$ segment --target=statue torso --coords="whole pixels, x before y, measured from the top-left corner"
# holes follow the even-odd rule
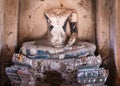
[[[53,46],[58,47],[64,46],[67,40],[68,36],[67,31],[66,33],[66,28],[69,21],[69,18],[72,12],[71,10],[61,9],[55,9],[51,10],[46,12],[48,13],[45,13],[46,17],[47,17],[48,27],[48,34],[47,32],[48,36],[47,37],[49,41],[50,41]]]

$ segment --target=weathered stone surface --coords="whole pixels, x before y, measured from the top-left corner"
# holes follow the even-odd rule
[[[4,71],[2,71],[1,70],[3,70],[2,66],[2,60],[1,62],[2,56],[2,51],[3,45],[2,47],[3,43],[3,35],[4,25],[4,21],[3,23],[4,19],[4,0],[0,0],[0,78],[0,83],[2,80],[1,81],[2,76],[2,72]],[[1,86],[1,83],[0,84]]]
[[[33,41],[31,42],[25,42],[22,46],[20,50],[21,53],[28,56],[29,58],[30,56],[33,57],[38,56],[40,59],[40,55],[44,58],[50,58],[52,55],[52,58],[57,58],[61,59],[59,58],[63,59],[61,58],[77,57],[90,55],[94,55],[94,53],[96,49],[96,48],[95,44],[87,42],[80,42],[79,40],[77,44],[76,42],[73,46],[63,47],[58,48],[48,45],[50,46],[46,45],[44,44],[46,43],[39,45],[40,46],[33,44],[37,41]]]
[[[20,10],[20,14],[19,31],[19,42],[21,46],[22,42],[32,40],[38,39],[46,33],[47,29],[47,24],[46,20],[44,16],[44,12],[52,8],[60,8],[62,6],[63,8],[67,8],[76,10],[78,15],[78,34],[80,39],[83,40],[89,40],[91,42],[95,42],[95,15],[93,11],[94,11],[92,7],[93,5],[92,0],[76,0],[78,1],[70,0],[51,0],[53,1],[47,0],[42,1],[40,0],[20,0],[20,6],[21,4]]]
[[[4,22],[4,0],[0,0],[0,56],[1,58],[1,53],[3,40],[3,34],[4,24],[3,26]]]
[[[108,75],[108,71],[103,68],[93,67],[88,67],[86,68],[86,67],[78,70],[78,72],[77,77],[78,75],[78,81],[83,85],[88,85],[86,84],[90,85],[92,84],[96,86],[97,86],[101,85],[99,86],[104,86],[105,81],[106,82]]]
[[[27,67],[28,68],[32,68],[38,70],[40,71],[38,72],[44,73],[42,72],[53,70],[60,72],[68,71],[72,70],[71,71],[78,69],[76,68],[80,66],[82,69],[82,65],[83,66],[89,67],[87,66],[95,67],[93,66],[99,67],[102,62],[101,56],[89,56],[85,57],[87,56],[82,57],[72,58],[65,59],[63,58],[64,59],[55,58],[55,59],[51,57],[52,58],[45,59],[47,58],[41,58],[43,59],[39,58],[30,58],[25,56],[21,54],[14,54],[12,60],[14,63],[15,64],[19,66]]]
[[[0,54],[1,52],[1,47],[2,49],[2,55],[0,55],[0,86],[9,85],[9,83],[7,82],[9,82],[5,73],[5,67],[10,63],[12,55],[14,51],[17,44],[17,38],[18,32],[17,34],[18,27],[17,29],[18,23],[18,2],[19,4],[18,0],[3,0],[3,1],[1,0],[0,3]],[[1,8],[2,6],[2,10]]]
[[[109,27],[110,23],[110,13],[109,6],[110,8],[109,2],[110,4],[109,0],[96,0],[96,28],[97,26],[96,33],[97,38],[96,42],[97,40],[97,45],[98,53],[100,53],[101,54],[103,58],[109,57],[110,53],[110,25]]]
[[[120,9],[120,1],[118,0],[113,0],[114,5],[113,3],[112,8],[111,12],[112,10],[111,15],[111,22],[110,20],[111,24],[111,46],[113,53],[113,54],[115,61],[116,66],[118,75],[120,76],[120,33],[119,35],[120,31],[120,15],[119,17],[120,12],[119,7]]]
[[[18,12],[19,0],[4,0],[4,4],[5,2],[4,7],[4,38],[3,42],[4,40],[4,45],[8,46],[8,48],[12,54],[14,52],[15,48],[17,45],[18,30]]]
[[[49,8],[48,4],[51,4],[52,7],[57,6],[63,6],[72,8],[72,7],[74,8],[78,10],[79,14],[79,22],[79,26],[82,25],[79,29],[79,37],[82,39],[86,39],[86,36],[83,35],[89,32],[87,40],[88,39],[93,40],[94,38],[95,37],[93,32],[89,31],[91,29],[87,29],[87,26],[88,22],[92,20],[91,19],[89,20],[90,16],[88,16],[90,14],[84,16],[84,15],[80,13],[85,12],[85,14],[91,12],[90,15],[91,15],[92,11],[87,8],[91,8],[91,5],[86,3],[90,2],[91,4],[91,0],[81,0],[79,4],[82,8],[77,9],[78,6],[78,5],[75,4],[80,0],[74,1],[75,0],[69,0],[63,1],[65,0],[59,0],[61,2],[59,3],[58,2],[58,0],[56,0],[55,1],[55,3],[56,5],[53,4],[54,1],[45,0],[20,0],[21,4],[20,2],[21,7],[20,12],[22,12],[20,18],[21,26],[19,27],[19,31],[21,31],[19,37],[20,35],[19,40],[18,42],[22,43],[22,41],[32,40],[41,37],[41,35],[45,33],[46,31],[46,29],[42,29],[46,27],[41,25],[46,22],[43,16],[42,16],[37,20],[37,17],[32,17],[34,16],[29,15],[30,13],[34,14],[34,11],[32,12],[31,8],[35,9],[34,8],[35,6],[36,10],[36,13],[35,11],[36,16],[38,14],[43,15],[41,11],[40,11],[42,9],[44,9],[47,5]],[[12,24],[12,28],[11,27],[11,24],[5,27],[9,27],[9,31],[8,32],[4,31],[2,31],[4,26],[3,25],[3,12],[4,8],[3,5],[5,5],[1,1],[5,1],[6,0],[0,0],[0,23],[0,50],[1,48],[1,43],[3,43],[3,41],[4,37],[2,36],[1,35],[4,34],[3,32],[7,33],[5,35],[11,34],[10,30],[15,31],[12,29],[15,26]],[[114,53],[116,60],[117,68],[119,71],[119,52],[115,53],[117,52],[115,51],[119,51],[119,42],[117,42],[115,43],[116,40],[115,35],[111,35],[111,44],[113,44],[111,48],[112,48],[112,50],[114,50]],[[4,58],[4,60],[2,60],[2,65],[5,64],[9,62],[6,62],[6,61],[8,57],[6,56],[11,56],[9,51],[9,54],[8,53],[6,50],[11,51],[13,52],[14,48],[8,48],[7,46],[6,46],[2,48],[5,48],[5,49],[6,52],[2,51],[5,52],[2,54],[8,54],[0,58]],[[106,35],[95,40],[100,40],[102,44],[98,44],[102,46],[105,44],[106,46],[108,41],[107,39],[106,43],[105,40],[108,35],[108,33],[106,37]],[[13,35],[5,38],[6,42],[7,43],[9,47],[10,47],[13,39],[11,39],[15,37]],[[9,13],[11,16],[11,10],[17,9],[13,7],[10,6],[14,6],[15,3],[9,4],[7,9],[11,9],[10,10],[7,15],[7,17]],[[110,34],[115,34],[117,32],[118,37],[117,40],[119,40],[119,30],[114,30],[115,27],[113,25],[113,29]],[[115,18],[118,22],[119,20],[119,12],[120,11],[116,11],[118,17],[116,18],[114,17],[111,21],[113,22],[111,23],[112,25]],[[30,18],[36,18],[32,21],[37,21],[37,24],[36,23],[34,24],[38,26],[31,26],[33,25],[31,21],[32,19]],[[106,56],[108,52],[105,48],[102,50],[106,51],[104,52],[101,51],[102,54]],[[119,5],[118,4],[119,1],[116,1],[117,7],[116,5],[117,10],[118,10]],[[14,20],[10,19],[13,21],[7,22],[8,23],[14,23],[13,22]],[[107,8],[106,4],[105,6],[101,5],[104,6],[100,8]],[[2,69],[1,71],[4,72],[4,67],[2,66]],[[108,14],[104,9],[104,15],[106,12],[106,15],[105,16]],[[43,21],[43,23],[39,23],[42,19]],[[7,20],[9,18],[8,16],[6,20],[5,23],[6,23]],[[87,20],[88,20],[85,25],[84,22]],[[30,29],[34,27],[38,29]],[[109,0],[104,0],[103,3],[107,1]],[[46,4],[43,6],[44,1]],[[40,33],[41,34],[36,34],[36,33]],[[27,38],[30,36],[30,39]],[[104,40],[104,41],[101,41],[101,39]],[[94,21],[94,17],[93,15],[93,19]],[[108,17],[104,17],[106,18],[104,19],[108,18]],[[93,31],[95,30],[93,29],[91,30]],[[10,45],[9,44],[9,42],[11,42]],[[101,20],[104,22],[106,21]],[[39,26],[40,26],[42,27],[39,28]],[[118,46],[115,47],[115,45],[116,45]],[[12,0],[12,1],[10,1],[10,2],[14,1]],[[60,3],[64,3],[62,4],[60,4]],[[7,6],[6,4],[5,8]],[[13,15],[15,14],[13,13],[12,13]],[[80,23],[81,21],[83,22],[81,23]],[[118,26],[120,25],[118,24],[117,24]],[[15,29],[16,32],[17,29]],[[29,35],[33,34],[32,35],[32,36]],[[103,0],[98,0],[101,1]],[[83,9],[85,8],[86,10]],[[81,17],[83,16],[84,18]],[[84,20],[85,18],[85,21],[82,20]],[[96,0],[92,0],[94,1]],[[7,1],[8,3],[9,1]],[[114,4],[113,2],[112,4]],[[74,3],[74,7],[73,6]],[[2,5],[2,9],[1,7]],[[2,14],[2,18],[1,16]],[[2,24],[1,22],[2,20]],[[18,0],[15,0],[16,1]],[[83,26],[85,27],[82,27]],[[82,28],[84,29],[81,29]],[[39,30],[40,29],[40,32]],[[93,36],[93,39],[92,38]]]
[[[63,60],[55,59],[31,59],[20,54],[16,54],[13,56],[13,60],[12,60],[14,64],[13,66],[9,67],[6,68],[6,72],[8,76],[12,83],[16,84],[25,85],[34,85],[43,82],[54,84],[60,84],[64,81],[66,81],[68,83],[74,83],[78,84],[78,82],[83,85],[90,84],[104,84],[107,78],[108,74],[107,70],[106,70],[103,68],[99,68],[99,67],[102,62],[102,60],[100,56],[93,56],[83,57],[70,59],[61,59]],[[83,82],[85,81],[91,81],[89,82]]]

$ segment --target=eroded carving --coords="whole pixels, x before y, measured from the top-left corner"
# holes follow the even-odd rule
[[[29,42],[24,42],[22,46],[19,53],[13,55],[12,60],[14,64],[14,66],[8,67],[6,68],[6,72],[11,80],[12,82],[20,81],[21,85],[26,84],[25,79],[28,81],[27,85],[35,85],[35,81],[39,78],[45,79],[44,78],[46,77],[45,74],[46,71],[56,71],[61,74],[61,78],[68,82],[71,82],[76,81],[83,85],[97,85],[95,86],[101,85],[103,86],[106,80],[108,75],[108,71],[103,68],[99,68],[99,67],[102,62],[101,56],[95,56],[94,53],[96,49],[96,48],[95,44],[87,42],[82,42],[77,39],[78,32],[77,29],[77,13],[76,11],[71,9],[60,8],[58,9],[52,9],[45,12],[45,16],[47,20],[48,27],[48,31],[47,32],[40,40]]]
[[[47,20],[48,26],[48,30],[46,34],[39,40],[31,42],[27,42],[23,43],[23,45],[21,49],[22,54],[23,54],[27,55],[29,52],[29,55],[37,55],[37,52],[41,51],[42,52],[47,54],[47,52],[53,55],[55,54],[59,54],[65,52],[71,53],[71,51],[75,53],[82,53],[81,56],[84,52],[84,56],[89,55],[94,55],[94,54],[96,47],[94,44],[86,42],[82,42],[78,41],[77,37],[78,33],[77,28],[77,12],[74,10],[62,8],[58,8],[60,9],[55,9],[47,10],[49,11],[45,12],[45,16]]]

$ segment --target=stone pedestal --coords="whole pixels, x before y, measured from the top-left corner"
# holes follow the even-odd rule
[[[106,80],[108,76],[108,71],[103,68],[99,68],[99,67],[102,62],[102,61],[100,56],[90,56],[77,58],[59,59],[32,59],[20,54],[14,54],[12,60],[14,64],[14,65],[11,66],[6,68],[6,72],[13,85],[14,86],[94,86],[103,86],[106,81]]]

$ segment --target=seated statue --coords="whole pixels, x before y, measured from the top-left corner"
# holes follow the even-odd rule
[[[23,44],[20,50],[20,53],[14,54],[12,58],[12,62],[15,64],[10,67],[7,67],[5,71],[12,83],[16,86],[18,86],[19,83],[20,85],[21,86],[35,86],[38,84],[40,85],[40,83],[45,82],[46,84],[46,80],[50,80],[50,83],[58,82],[60,81],[70,83],[70,84],[66,86],[78,86],[78,83],[82,85],[79,86],[104,86],[104,84],[108,76],[108,71],[103,68],[99,68],[102,62],[101,56],[95,56],[94,53],[97,47],[93,44],[88,42],[82,42],[77,39],[78,32],[77,29],[77,14],[75,10],[69,9],[60,8],[58,9],[52,9],[45,12],[45,18],[46,16],[48,26],[48,30],[46,34],[39,40],[28,42],[23,43]],[[59,77],[56,77],[56,73],[60,73]],[[71,81],[73,84],[75,85],[71,85]],[[53,85],[56,86],[58,85]]]
[[[77,39],[78,38],[77,21],[77,13],[76,11],[72,9],[61,8],[55,9],[57,8],[48,10],[44,13],[47,20],[48,28],[47,33],[39,40],[28,42],[23,43],[23,44],[20,50],[21,53],[31,58],[57,58],[61,59],[66,58],[79,57],[91,55],[94,55],[95,49],[96,51],[96,46],[94,44],[87,42],[82,42]]]

